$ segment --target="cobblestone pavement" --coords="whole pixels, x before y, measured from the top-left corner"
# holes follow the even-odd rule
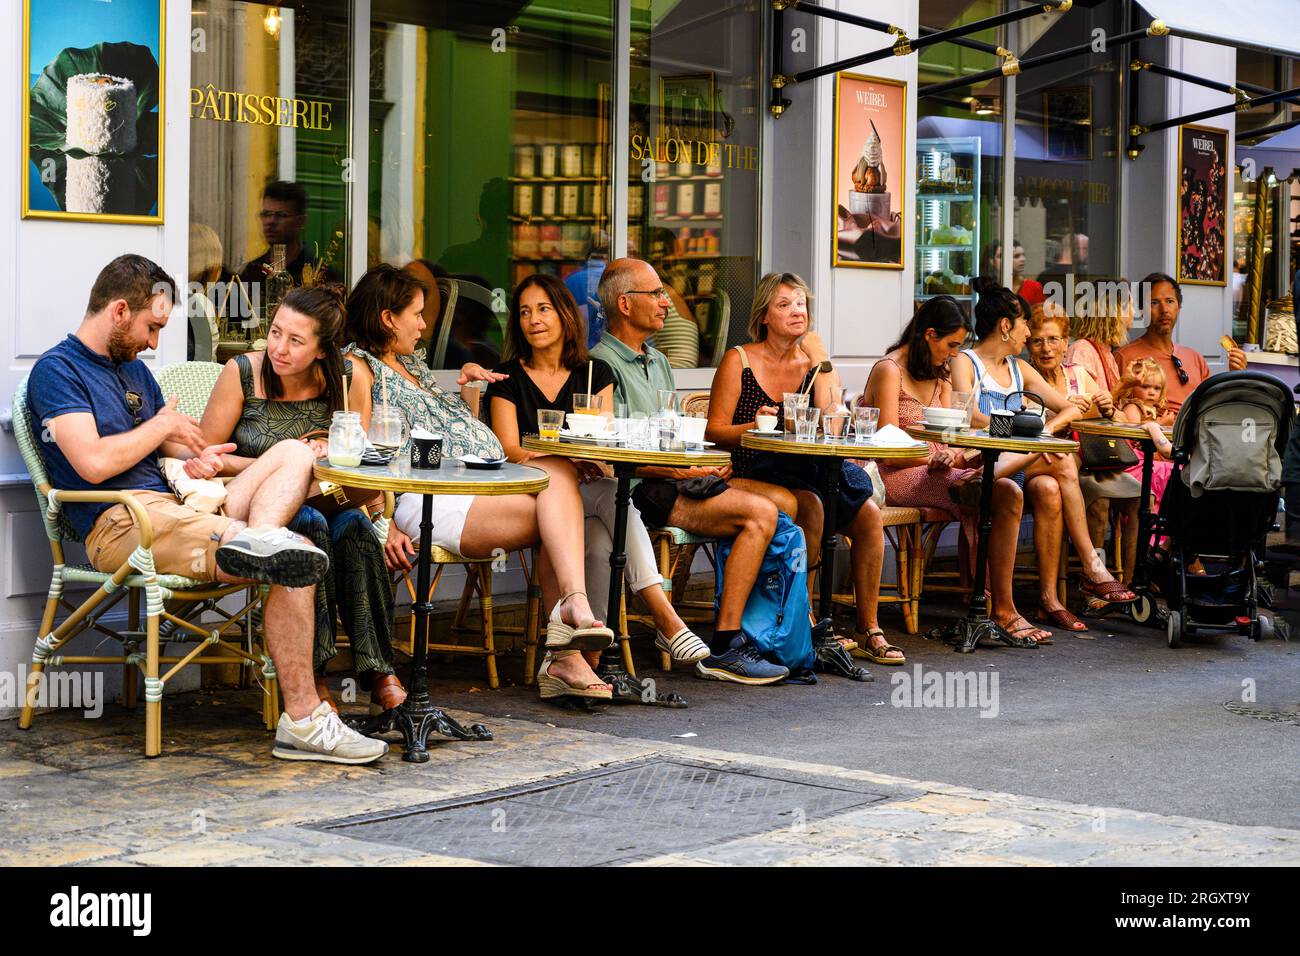
[[[484,805],[468,798],[627,764],[672,760],[769,779],[789,777],[862,795],[850,810],[805,818],[796,808],[785,808],[748,834],[721,840],[680,835],[672,852],[641,852],[633,862],[641,865],[1074,864],[1295,865],[1300,862],[1300,832],[1073,804],[766,757],[621,737],[502,717],[490,718],[494,741],[437,743],[428,764],[406,764],[393,752],[373,768],[276,761],[270,755],[271,736],[260,730],[255,693],[207,691],[169,699],[165,706],[163,758],[143,758],[143,716],[112,707],[97,721],[62,712],[39,715],[33,731],[21,732],[13,721],[0,724],[0,865],[286,865],[311,864],[476,865],[472,838],[451,856],[355,838],[345,830],[319,829],[320,823],[358,815],[382,814],[444,801]],[[556,852],[571,844],[559,831],[579,833],[598,807],[576,808],[568,828],[530,834]],[[680,804],[673,812],[693,813],[699,808]]]

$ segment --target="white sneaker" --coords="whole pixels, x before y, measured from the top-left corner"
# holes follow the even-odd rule
[[[284,528],[258,529],[246,528],[216,550],[216,564],[225,572],[235,577],[288,587],[302,587],[320,583],[329,568],[329,556],[309,542]]]
[[[286,714],[282,712],[277,729],[272,756],[292,760],[314,760],[347,764],[364,764],[373,762],[387,753],[389,748],[386,742],[363,736],[345,725],[327,702],[323,701],[311,714],[307,723],[299,725]]]

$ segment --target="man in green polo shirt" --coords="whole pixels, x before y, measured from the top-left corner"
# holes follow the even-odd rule
[[[648,527],[674,526],[701,536],[735,540],[727,563],[713,638],[709,643],[713,655],[695,665],[697,676],[746,684],[769,684],[789,676],[787,668],[765,661],[741,627],[742,614],[777,524],[777,509],[767,498],[731,487],[708,498],[692,497],[688,479],[714,477],[725,480],[730,474],[730,466],[677,468],[645,467],[638,470],[639,482],[633,492],[633,501]],[[601,277],[598,292],[609,326],[590,353],[606,362],[615,373],[615,400],[626,404],[629,413],[643,412],[651,416],[658,408],[658,390],[676,388],[668,358],[645,342],[665,325],[669,300],[656,270],[644,261],[626,258],[611,263]]]

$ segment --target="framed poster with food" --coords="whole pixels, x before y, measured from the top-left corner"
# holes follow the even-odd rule
[[[164,0],[24,0],[23,56],[24,60],[22,217],[125,223],[157,224],[162,222],[163,139],[159,119],[163,109],[164,71]]]
[[[1182,283],[1218,286],[1225,286],[1227,281],[1226,227],[1228,214],[1227,130],[1195,125],[1184,125],[1179,128],[1179,167],[1177,204],[1179,219],[1177,246],[1177,279]]]
[[[832,262],[834,266],[903,269],[903,232],[907,166],[905,162],[906,82],[842,72],[836,74],[834,122],[834,144]]]

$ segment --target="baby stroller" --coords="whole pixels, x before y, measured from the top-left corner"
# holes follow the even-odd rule
[[[1185,637],[1219,632],[1247,634],[1256,640],[1273,636],[1273,621],[1259,615],[1259,570],[1267,534],[1275,525],[1281,490],[1282,459],[1289,437],[1295,407],[1290,390],[1275,377],[1250,370],[1218,374],[1199,385],[1180,409],[1172,435],[1174,469],[1164,493],[1154,525],[1156,534],[1168,537],[1163,546],[1151,549],[1148,561],[1149,578],[1168,602],[1167,637],[1170,648],[1179,647]],[[1188,573],[1188,563],[1200,557],[1206,569],[1205,575]]]

